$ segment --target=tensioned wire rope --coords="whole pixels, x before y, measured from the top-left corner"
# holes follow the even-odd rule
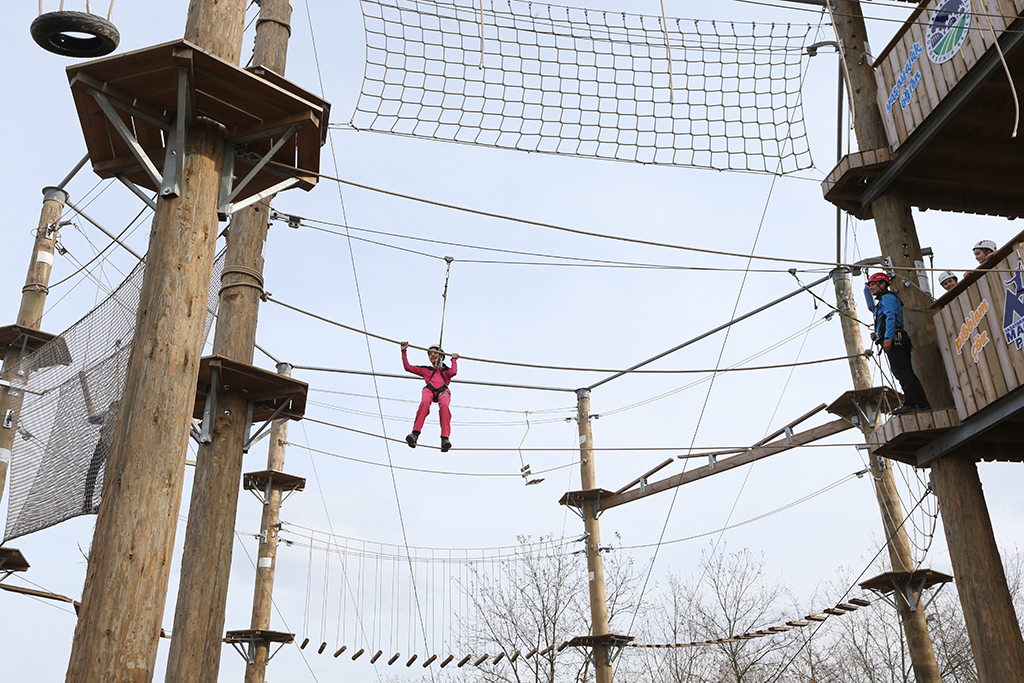
[[[729,369],[738,367],[743,364],[767,354],[773,351],[829,321],[829,317],[825,316],[816,321],[806,328],[802,329],[747,357],[731,365]],[[608,416],[639,407],[663,399],[699,385],[710,380],[710,377],[704,377],[688,384],[658,395],[624,406],[600,412],[601,416]],[[521,414],[524,410],[514,410],[500,409],[491,407],[465,406],[460,405],[460,408]],[[566,407],[553,409],[528,411],[533,414],[560,412],[575,413],[577,407]],[[372,396],[355,394],[319,389],[310,389],[315,391],[368,398],[377,398]],[[412,403],[418,403],[414,400],[386,398],[382,400],[400,401]],[[403,375],[386,375],[394,378],[409,379]],[[312,369],[304,366],[296,366],[300,369]],[[319,368],[319,370],[330,371],[327,369]]]
[[[429,640],[419,597],[416,576],[408,550],[409,545],[399,491],[391,454],[389,441],[384,440],[385,450],[390,466],[390,471],[400,526],[406,550],[413,596],[415,600],[415,607],[425,648],[429,650]],[[312,47],[322,96],[324,92],[322,73],[316,47],[315,34],[308,0],[304,0]],[[365,313],[360,291],[358,275],[353,248],[350,241],[349,252],[353,278],[363,327],[366,327]],[[339,183],[338,194],[344,222],[348,222],[343,193]],[[372,350],[369,337],[365,337],[367,355],[372,371],[374,371]],[[338,168],[333,136],[328,136],[334,168]],[[378,406],[381,413],[381,428],[386,436],[386,423],[383,417],[383,406],[378,398]],[[380,395],[376,376],[373,380],[375,394]],[[429,677],[434,678],[433,669]]]
[[[675,486],[662,529],[652,557],[631,618],[627,632],[631,631],[637,618],[661,548],[678,496],[680,487]],[[756,248],[760,237],[778,178],[778,174],[773,174],[766,199],[762,210],[762,214],[746,263],[748,268],[752,265]],[[691,441],[691,448],[695,443],[714,387],[715,373],[711,378],[701,409],[695,424]],[[744,272],[730,318],[735,318],[749,273]],[[752,467],[746,467],[746,475],[726,521],[727,527],[752,470]],[[727,326],[716,363],[716,367],[721,364],[732,328]],[[801,77],[801,83],[798,92],[802,92],[802,86],[808,72],[804,71]],[[717,540],[711,554],[717,551],[718,542]],[[689,462],[685,462],[683,471],[685,472]],[[697,583],[703,581],[703,573]],[[719,540],[724,534],[724,529],[719,536]],[[771,426],[765,428],[766,435]],[[786,121],[791,125],[792,121]]]
[[[746,259],[818,266],[833,268],[843,266],[851,268],[863,267],[853,263],[837,263],[830,261],[749,254],[669,243],[585,230],[482,210],[449,203],[376,187],[330,175],[310,171],[309,173],[322,179],[397,198],[467,213],[483,217],[518,223],[535,227],[574,234],[587,237],[696,253]],[[900,266],[900,270],[920,272],[940,271],[945,269]],[[742,272],[753,272],[747,268]]]
[[[598,267],[649,270],[675,270],[693,272],[744,272],[743,268],[733,268],[706,266],[694,266],[623,261],[551,254],[469,244],[376,230],[292,215],[277,213],[270,219],[287,222],[294,229],[300,227],[341,237],[349,237],[343,233],[309,224],[316,223],[382,236],[458,248],[565,261],[570,263],[552,262],[505,261],[458,258],[460,264],[501,265],[528,265],[562,267]],[[444,260],[442,256],[369,239],[352,236],[351,239],[437,260]],[[789,269],[778,268],[774,269],[752,269],[748,272],[765,273],[786,273]]]
[[[735,318],[712,330],[628,369],[591,368],[527,363],[460,355],[460,359],[471,361],[524,368],[575,372],[610,373],[614,375],[594,384],[592,388],[625,374],[633,373],[646,374],[695,374],[724,371],[723,369],[703,370],[674,369],[668,370],[640,370],[641,366],[679,350],[697,341],[720,331],[729,329],[733,325],[803,292],[807,288],[803,287],[743,316]],[[293,311],[346,330],[389,343],[398,344],[396,340],[345,324],[281,301],[271,296],[266,296],[266,300]],[[847,360],[851,356],[841,356],[825,359],[759,367],[754,369],[761,370]],[[340,369],[293,365],[294,368],[314,371],[319,370],[334,372],[349,372],[362,375],[362,371],[347,371]],[[387,375],[372,370],[368,375],[378,377]],[[575,389],[547,387],[557,391],[575,391]],[[410,344],[410,348],[425,350],[424,348]],[[405,377],[401,375],[390,375],[396,378]]]

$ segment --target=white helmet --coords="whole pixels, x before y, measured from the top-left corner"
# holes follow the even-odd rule
[[[949,279],[958,279],[958,276],[954,273],[950,271],[942,271],[938,276],[938,281],[940,284],[944,282]]]
[[[995,251],[997,247],[996,243],[991,240],[982,240],[974,245],[973,249],[986,249],[990,251]]]

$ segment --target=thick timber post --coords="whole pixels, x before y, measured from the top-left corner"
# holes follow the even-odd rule
[[[981,683],[1000,683],[1011,680],[1024,680],[1024,642],[1016,619],[973,456],[966,453],[952,453],[930,464],[959,594]],[[927,295],[912,284],[919,282],[917,272],[908,269],[924,263],[909,204],[897,194],[888,191],[871,204],[882,254],[890,258],[898,280],[912,285],[899,287],[904,309],[905,324],[915,345],[913,364],[933,408],[947,408],[953,405],[949,381],[938,349],[936,333]],[[877,102],[877,91],[860,0],[835,0],[835,22],[851,82],[851,98],[855,114],[855,130],[861,150],[889,147]]]
[[[889,460],[872,453],[869,457],[871,474],[886,536],[892,570],[898,572],[910,572],[915,569],[907,532],[903,523],[903,513]],[[867,359],[862,353],[863,343],[857,315],[855,296],[851,285],[849,269],[841,267],[832,271],[832,276],[847,354],[850,359],[850,368],[855,391],[870,389],[872,385],[870,369]],[[897,600],[900,615],[917,683],[942,683],[923,609],[911,610],[907,600]],[[861,430],[866,436],[877,427],[879,415],[874,413],[875,423],[861,422]]]
[[[282,485],[272,481],[263,508],[254,593],[251,626],[253,630],[269,630],[271,617],[282,494]],[[283,472],[287,434],[288,420],[275,420],[271,433],[267,467],[268,471]],[[269,647],[269,642],[263,641],[255,644],[252,662],[246,665],[244,683],[264,683]],[[277,367],[278,373],[289,376],[292,368],[288,363],[279,363]]]
[[[226,388],[218,396],[218,408],[213,427],[213,441],[199,447],[187,527],[166,681],[176,683],[218,680],[235,524],[242,469],[248,405],[247,393],[239,388]],[[250,365],[253,360],[259,301],[263,283],[263,248],[269,228],[269,198],[233,214],[228,236],[213,354]],[[291,9],[289,0],[261,0],[253,63],[284,75]]]
[[[603,563],[600,551],[599,498],[583,501],[581,509],[585,524],[587,561],[593,637],[605,636],[610,633],[607,610]],[[596,478],[590,410],[590,389],[578,389],[577,393],[578,403],[578,418],[581,462],[581,486],[584,491],[596,489]],[[612,674],[609,645],[601,643],[593,645],[594,662],[597,683],[612,683]]]
[[[65,191],[55,187],[47,187],[43,189],[44,200],[36,235],[16,324],[29,329],[40,330],[54,256],[54,251],[64,204],[68,199]],[[0,428],[0,501],[3,497],[14,439],[15,429],[13,425]],[[0,387],[0,421],[4,421],[9,410],[15,415],[20,412],[21,395],[9,395],[7,387]],[[21,349],[13,345],[4,356],[4,372],[0,375],[4,380],[11,381],[6,375],[6,369],[13,367],[21,360]]]
[[[177,523],[206,312],[206,303],[217,235],[218,194],[226,144],[223,125],[199,117],[188,129],[179,196],[166,195],[159,198],[154,218],[131,355],[90,556],[81,609],[67,674],[68,682],[148,683],[153,677]],[[237,65],[241,51],[246,0],[191,0],[184,38],[227,62]]]

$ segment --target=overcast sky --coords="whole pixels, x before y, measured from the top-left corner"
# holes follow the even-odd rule
[[[266,249],[266,287],[279,301],[390,339],[425,346],[437,342],[447,255],[453,256],[444,327],[444,347],[469,356],[549,366],[624,369],[798,288],[789,264],[632,245],[421,204],[323,180],[311,193],[292,190],[274,200],[277,210],[315,220],[296,230],[275,221]],[[392,442],[310,422],[291,424],[285,471],[307,478],[306,491],[287,500],[281,515],[299,541],[298,526],[377,543],[459,553],[516,545],[518,537],[578,537],[583,524],[557,503],[564,491],[579,489],[574,393],[453,385],[453,451],[404,446],[421,387],[414,381],[296,370],[311,387],[307,417],[397,440]],[[805,63],[804,110],[815,167],[784,178],[534,154],[335,128],[322,152],[322,172],[362,184],[481,211],[583,230],[706,249],[826,262],[835,260],[835,209],[822,198],[820,180],[835,164],[837,57],[827,51]],[[598,486],[614,491],[668,457],[697,449],[743,447],[852,387],[845,361],[787,369],[708,375],[630,375],[593,390],[596,447]],[[4,268],[0,269],[0,321],[14,322],[41,205],[41,187],[58,183],[86,152],[64,70],[73,61],[41,50],[28,36],[36,1],[7,1],[10,49],[0,72],[3,91]],[[602,537],[646,565],[658,543],[699,536],[786,506],[867,467],[854,429],[817,444],[609,511],[601,517]],[[730,549],[750,548],[804,600],[843,567],[858,575],[884,540],[870,478],[851,478],[826,494],[728,532],[660,546],[651,574],[652,586],[672,573],[690,576],[701,551],[720,541]],[[845,355],[839,322],[808,294],[802,295],[656,363],[659,369],[702,369],[746,365],[784,364]],[[364,36],[358,2],[296,2],[286,77],[332,102],[331,123],[350,122],[363,75]],[[398,345],[367,338],[268,303],[262,305],[257,340],[271,355],[296,365],[401,374]],[[0,657],[11,680],[58,680],[65,672],[76,617],[59,606],[0,591]],[[49,591],[79,598],[95,519],[86,516],[15,541],[33,567],[24,578]],[[307,582],[308,549],[280,548],[273,628],[338,647],[336,605],[323,618],[317,579]],[[1003,219],[930,212],[915,215],[922,245],[935,249],[934,267],[962,272],[973,264],[970,246],[983,237],[1005,244],[1021,227]],[[90,277],[76,276],[50,292],[43,330],[58,333],[84,314],[134,266],[134,257],[117,247]],[[817,11],[804,4],[664,1],[669,17],[815,24],[814,41],[835,39]],[[181,38],[188,3],[123,0],[113,7],[123,52]],[[226,628],[248,629],[260,504],[246,493],[240,503]],[[1024,543],[1024,504],[1018,490],[1019,465],[979,465],[997,539],[1008,550]],[[66,188],[76,204],[100,194],[86,212],[117,233],[144,207],[123,185],[99,180],[87,167]],[[377,679],[369,663],[286,649],[271,664],[267,680]],[[459,366],[459,379],[575,389],[606,374],[527,369],[468,361]],[[60,237],[69,255],[55,259],[52,283],[67,278],[109,241],[98,229],[71,213]],[[655,269],[534,265],[544,259],[483,250],[475,247],[669,266]],[[844,222],[843,259],[853,261],[880,253],[872,222]],[[922,564],[951,573],[941,525],[929,546],[930,516],[915,516],[914,542],[930,549]],[[588,7],[657,15],[658,1],[591,0]],[[905,509],[919,502],[923,474],[899,466]],[[880,52],[900,24],[878,19],[869,25],[871,44]],[[221,673],[225,681],[241,677],[242,658],[225,648]],[[149,213],[127,240],[140,253],[148,249]],[[266,469],[265,441],[246,457],[245,472]],[[518,475],[524,463],[546,472],[542,483],[527,487]],[[163,624],[171,628],[178,576],[174,565]],[[911,8],[869,5],[870,16],[906,17]],[[828,267],[797,265],[803,283],[823,277]],[[351,233],[383,244],[345,239],[342,224],[389,234]],[[437,446],[436,412],[421,436],[424,446]],[[161,642],[156,680],[162,680],[168,643]],[[187,514],[192,468],[187,469],[182,514]],[[273,361],[257,352],[255,363],[273,370]],[[814,291],[832,301],[830,283]],[[423,352],[411,351],[413,363],[426,363]],[[823,413],[797,430],[829,420]],[[242,61],[253,46],[249,29]],[[678,460],[662,474],[683,471]],[[180,523],[175,558],[185,535]]]

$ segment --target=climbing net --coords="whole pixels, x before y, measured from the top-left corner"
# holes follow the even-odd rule
[[[105,469],[130,355],[145,268],[144,261],[104,300],[69,329],[7,370],[6,377],[12,384],[11,397],[22,404],[17,412],[15,427],[17,431],[11,455],[9,506],[4,542],[46,528],[76,516],[95,512],[100,504]],[[220,278],[224,255],[215,260],[208,300],[208,311],[204,333],[204,343],[212,325],[219,300]]]
[[[800,86],[803,49],[811,25],[737,23],[682,19],[570,8],[512,0],[475,4],[475,0],[361,0],[368,49],[362,91],[351,122],[353,128],[510,149],[643,163],[784,174],[812,167],[803,118]]]

